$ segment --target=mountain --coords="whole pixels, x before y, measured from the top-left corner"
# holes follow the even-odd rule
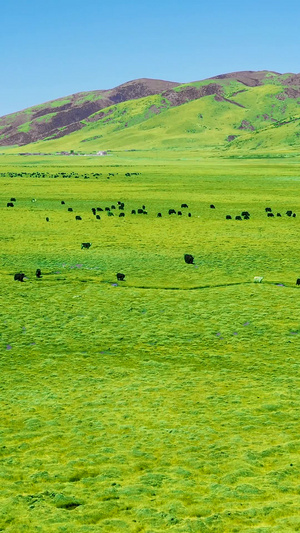
[[[141,98],[162,92],[178,85],[178,83],[159,80],[147,79],[141,79],[128,82],[110,90],[102,90],[78,93],[26,109],[0,118],[0,146],[16,144],[20,146],[43,139],[51,135],[51,138],[60,138],[83,127],[82,121],[103,109],[122,102]]]
[[[73,150],[82,153],[91,153],[99,150],[176,149],[215,150],[228,152],[259,151],[299,151],[300,141],[300,74],[281,74],[269,71],[243,71],[219,75],[208,79],[182,84],[161,80],[141,79],[132,81],[110,90],[79,93],[40,105],[0,118],[0,146],[10,147],[27,146],[23,151],[52,153],[63,150]]]

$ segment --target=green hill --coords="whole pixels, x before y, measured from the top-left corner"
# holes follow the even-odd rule
[[[20,152],[19,146],[23,146],[22,152],[54,153],[61,151],[84,153],[95,153],[101,150],[145,150],[166,149],[179,150],[184,149],[218,151],[230,154],[237,154],[251,151],[268,152],[299,152],[300,116],[300,75],[262,71],[230,73],[205,80],[180,85],[175,83],[156,80],[138,80],[130,82],[110,91],[97,91],[75,95],[4,117],[0,121],[0,142],[9,151]]]

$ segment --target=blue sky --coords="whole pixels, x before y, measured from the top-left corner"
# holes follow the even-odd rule
[[[280,72],[300,72],[300,50],[300,1],[285,2],[276,0],[232,0],[228,2],[217,0],[172,0],[135,1],[69,0],[2,0],[1,5],[1,20],[0,43],[1,57],[0,116],[43,102],[77,92],[98,89],[108,89],[132,79],[144,77],[184,82],[199,80],[222,73],[243,70],[274,70]]]

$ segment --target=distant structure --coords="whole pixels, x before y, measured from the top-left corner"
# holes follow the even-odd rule
[[[105,151],[99,151],[95,154],[98,156],[103,156],[107,155],[107,152]]]

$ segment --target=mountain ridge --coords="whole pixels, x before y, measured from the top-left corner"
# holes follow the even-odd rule
[[[124,101],[148,96],[178,85],[180,83],[142,78],[124,83],[112,89],[83,92],[76,93],[27,108],[18,112],[0,117],[0,145],[6,145],[17,144],[21,146],[44,138],[43,135],[49,133],[50,128],[53,129],[69,126],[66,134],[72,132],[71,124],[78,123],[97,111],[114,104]],[[50,120],[50,126],[45,128],[36,128],[35,133],[30,135],[28,131],[19,131],[15,132],[15,128],[19,128],[28,121],[28,114],[31,114],[31,120],[35,120],[46,115],[57,113],[61,114],[58,120]],[[7,137],[1,139],[4,134]],[[75,130],[80,128],[79,124]]]
[[[92,151],[109,147],[113,149],[133,149],[145,146],[152,148],[162,147],[175,148],[179,146],[186,148],[193,146],[226,150],[257,147],[269,144],[263,133],[269,130],[275,144],[281,145],[284,138],[274,134],[274,127],[288,129],[293,138],[287,144],[297,149],[299,132],[295,130],[300,114],[300,74],[290,73],[283,74],[265,70],[261,71],[242,71],[223,74],[202,80],[183,84],[176,82],[143,78],[126,82],[112,89],[82,92],[57,99],[0,118],[0,146],[7,147],[29,146],[35,152],[37,147],[43,151],[68,150],[70,146],[77,150],[82,151],[88,148]],[[257,144],[255,138],[262,138]]]

